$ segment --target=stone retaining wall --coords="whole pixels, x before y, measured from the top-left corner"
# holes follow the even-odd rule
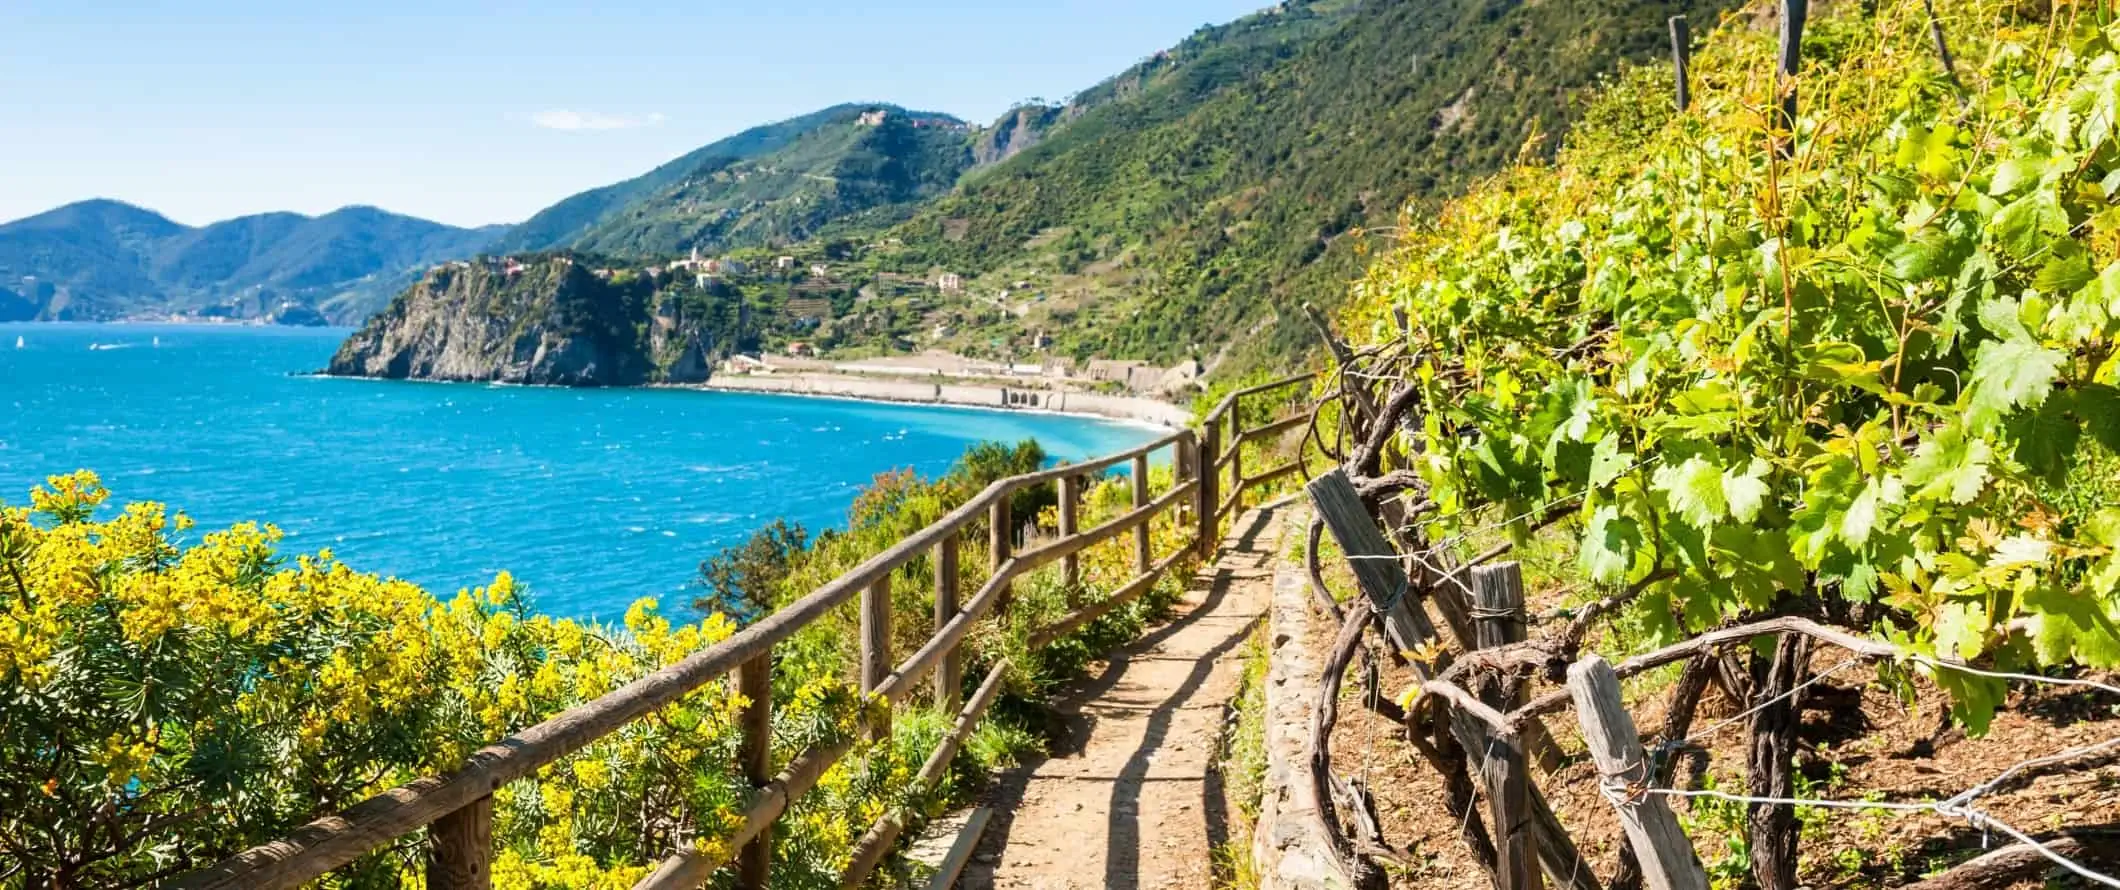
[[[1302,540],[1310,523],[1311,507],[1300,499],[1285,520],[1282,557],[1277,563],[1269,612],[1269,666],[1264,689],[1266,766],[1259,819],[1252,836],[1252,853],[1262,890],[1342,890],[1351,886],[1331,855],[1317,818],[1317,807],[1305,775],[1309,732],[1318,697],[1324,649],[1330,645],[1333,628],[1325,628],[1314,612],[1306,572],[1299,554],[1291,558],[1286,543]]]

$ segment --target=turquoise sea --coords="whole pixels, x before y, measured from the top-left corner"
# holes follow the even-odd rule
[[[659,596],[666,607],[688,603],[698,562],[771,519],[785,516],[815,530],[840,525],[857,490],[878,472],[904,467],[939,473],[971,442],[1036,437],[1054,457],[1073,459],[1118,450],[1157,435],[1153,429],[1057,416],[676,390],[588,390],[352,380],[298,376],[324,365],[346,330],[161,325],[0,324],[0,503],[24,504],[29,489],[49,475],[86,467],[100,473],[117,501],[158,500],[192,515],[201,532],[246,520],[271,522],[286,532],[286,553],[331,549],[353,568],[404,578],[444,595],[510,570],[543,612],[615,620],[636,597]]]

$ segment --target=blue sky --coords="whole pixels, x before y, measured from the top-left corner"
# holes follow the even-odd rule
[[[1227,21],[1265,5],[1264,0],[1083,0],[1043,3],[847,0],[756,0],[570,7],[400,0],[361,3],[230,0],[178,3],[89,0],[0,0],[0,221],[86,198],[108,196],[149,207],[189,225],[274,209],[316,214],[357,202],[462,225],[517,221],[567,194],[625,178],[744,127],[847,101],[888,101],[987,122],[1020,99],[1063,97],[1179,40],[1202,24]]]

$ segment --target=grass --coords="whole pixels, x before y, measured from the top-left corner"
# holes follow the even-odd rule
[[[1241,817],[1230,838],[1213,851],[1217,886],[1229,890],[1254,890],[1262,885],[1251,850],[1252,828],[1259,816],[1267,768],[1265,680],[1270,660],[1266,639],[1269,627],[1263,623],[1247,638],[1237,694],[1232,702],[1232,719],[1219,743],[1218,761],[1225,777],[1225,794]]]

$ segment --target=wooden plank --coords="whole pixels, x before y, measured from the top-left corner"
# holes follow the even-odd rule
[[[1287,430],[1305,425],[1310,421],[1310,415],[1306,412],[1265,424],[1245,431],[1241,441],[1257,441]]]
[[[989,563],[990,577],[1002,577],[1002,567],[1010,560],[1014,542],[1011,512],[1008,497],[995,499],[990,509],[989,520]],[[1004,585],[1001,596],[1005,600],[1009,597],[1008,589]]]
[[[917,800],[934,788],[944,775],[963,744],[976,729],[984,713],[999,693],[1008,663],[1004,660],[992,668],[968,704],[957,713],[951,729],[925,761],[910,786],[908,799]],[[840,884],[846,890],[860,887],[892,847],[900,834],[919,815],[910,807],[900,807],[882,816],[856,844],[849,865],[842,874]]]
[[[891,670],[891,598],[890,579],[887,574],[868,589],[862,598],[860,614],[861,646],[861,689],[866,694],[876,693]],[[890,737],[890,710],[888,701],[871,726],[870,738],[881,739]]]
[[[493,831],[493,798],[486,796],[434,822],[430,828],[432,847],[427,876],[428,890],[490,890],[492,885]]]
[[[1230,499],[1236,504],[1236,512],[1241,512],[1245,483],[1243,468],[1243,451],[1245,443],[1242,429],[1241,410],[1234,407],[1229,416],[1229,441],[1231,442],[1229,460]]]
[[[1489,790],[1490,823],[1497,855],[1496,879],[1501,890],[1539,890],[1542,886],[1536,856],[1537,843],[1531,823],[1529,769],[1521,738],[1507,739],[1490,732],[1479,764],[1484,784]],[[1521,641],[1525,635],[1521,573],[1517,563],[1508,562],[1476,567],[1472,574],[1476,642],[1482,650]],[[1513,683],[1509,688],[1483,687],[1481,698],[1489,706],[1505,712],[1521,702],[1523,692]]]
[[[928,885],[928,890],[950,890],[955,886],[960,875],[975,853],[991,816],[991,809],[982,806],[974,811]]]
[[[1080,490],[1078,483],[1080,476],[1063,476],[1055,482],[1058,492],[1058,533],[1061,539],[1071,538],[1076,534],[1080,515]],[[1078,555],[1071,553],[1062,558],[1062,582],[1072,590],[1080,582],[1080,564]]]
[[[1192,554],[1188,545],[1168,556],[1143,573],[1130,580],[1118,590],[1101,602],[1083,608],[1031,635],[1030,644],[1033,648],[1039,648],[1067,635],[1118,607],[1137,598],[1148,590],[1174,565]]]
[[[1112,539],[1129,530],[1144,525],[1191,493],[1192,483],[1182,483],[1141,508],[1135,509],[1086,531],[1079,532],[1072,538],[1056,540],[1015,554],[1015,559],[1027,564],[1026,569],[1044,565],[1062,557]]]
[[[1131,469],[1132,483],[1132,504],[1137,510],[1150,504],[1149,462],[1145,455],[1136,458]],[[1153,564],[1151,523],[1144,523],[1135,529],[1135,559],[1137,574],[1146,574]]]
[[[1417,625],[1408,587],[1411,582],[1395,558],[1398,554],[1385,539],[1342,468],[1336,468],[1314,479],[1306,488],[1320,518],[1348,558],[1359,587],[1370,599],[1370,607],[1379,610],[1387,640],[1400,651],[1417,651],[1434,639],[1433,628]]]
[[[959,615],[960,568],[959,563],[959,536],[954,534],[947,537],[937,546],[934,559],[936,578],[934,612],[934,625],[938,633]],[[938,667],[934,683],[934,700],[945,710],[957,708],[963,680],[963,655],[960,647],[951,646],[944,655]]]
[[[1198,495],[1197,500],[1198,528],[1194,539],[1202,561],[1212,561],[1220,540],[1219,523],[1220,505],[1218,488],[1219,464],[1213,459],[1217,452],[1220,438],[1218,426],[1211,419],[1201,430],[1194,465],[1198,471]]]
[[[853,748],[858,737],[868,731],[865,719],[848,735],[834,742],[811,747],[799,755],[747,804],[743,814],[743,826],[728,840],[730,847],[740,847],[748,844],[784,814],[790,802],[810,790],[828,769]],[[691,890],[701,887],[727,859],[705,855],[695,850],[686,850],[663,860],[657,868],[635,885],[635,890]]]
[[[1583,737],[1638,860],[1649,890],[1706,890],[1708,883],[1694,849],[1663,796],[1637,793],[1650,782],[1648,760],[1633,720],[1624,705],[1618,678],[1606,661],[1593,653],[1568,669],[1567,684],[1581,725]]]
[[[1675,95],[1676,109],[1680,112],[1686,112],[1690,103],[1689,80],[1690,46],[1689,22],[1685,15],[1677,15],[1669,18],[1668,22],[1672,55],[1675,72]]]
[[[740,735],[738,756],[739,768],[746,780],[755,788],[763,788],[771,781],[772,687],[772,661],[769,653],[743,665],[736,673],[738,693],[747,700],[739,719]],[[772,830],[768,825],[749,843],[738,854],[737,886],[743,890],[763,890],[769,885],[772,856]]]

